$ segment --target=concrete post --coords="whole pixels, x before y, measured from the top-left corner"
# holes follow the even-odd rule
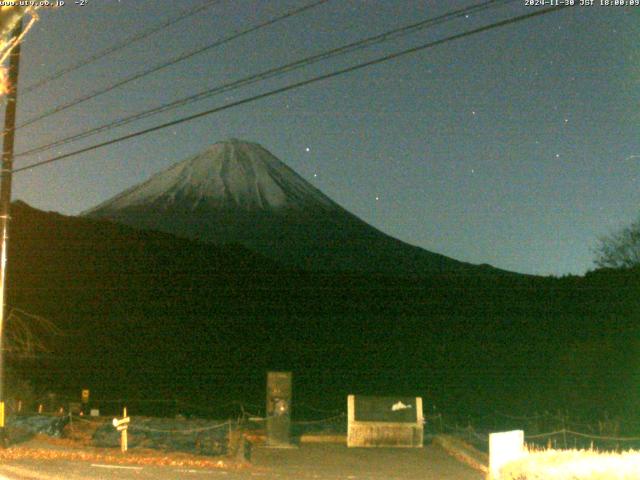
[[[524,432],[520,430],[505,432],[495,433],[489,434],[489,480],[500,480],[500,469],[507,463],[520,458],[526,454],[524,447]]]

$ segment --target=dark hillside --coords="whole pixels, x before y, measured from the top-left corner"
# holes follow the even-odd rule
[[[90,386],[96,397],[183,398],[210,405],[238,399],[262,403],[265,369],[294,370],[296,397],[318,405],[341,406],[348,392],[421,394],[440,407],[473,411],[497,408],[528,411],[545,408],[612,410],[637,406],[638,367],[639,272],[598,271],[583,277],[556,279],[514,275],[455,274],[414,277],[384,275],[307,273],[284,268],[239,246],[218,247],[154,232],[143,232],[108,222],[43,213],[18,202],[14,207],[11,236],[9,304],[54,320],[67,335],[48,339],[52,351],[30,359],[13,356],[10,361],[45,389],[74,394],[83,386]]]

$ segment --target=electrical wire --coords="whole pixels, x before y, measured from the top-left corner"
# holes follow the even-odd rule
[[[122,41],[111,46],[58,71],[44,78],[25,88],[22,92],[24,94],[31,92],[40,88],[54,80],[94,62],[110,54],[114,53],[127,47],[177,23],[201,12],[220,2],[220,0],[209,0],[204,4],[190,9],[184,10],[174,17],[158,25],[153,26],[148,29],[127,38]]]
[[[490,0],[480,4],[453,11],[439,16],[430,18],[357,41],[277,67],[234,81],[218,86],[210,88],[190,96],[120,119],[111,122],[107,124],[89,129],[62,139],[15,154],[13,158],[17,158],[37,153],[122,126],[130,123],[139,120],[180,107],[265,80],[278,77],[295,70],[306,67],[315,63],[356,51],[413,33],[438,24],[515,2],[517,0]]]
[[[331,1],[332,0],[318,0],[310,4],[288,11],[277,17],[232,34],[205,46],[190,51],[180,55],[170,60],[123,79],[106,87],[77,98],[38,115],[18,125],[16,130],[33,124],[48,117],[61,112],[102,95],[134,81],[140,79],[205,52],[221,46],[241,37],[284,20]]]
[[[17,173],[66,159],[78,155],[163,129],[249,103],[285,92],[352,72],[421,51],[459,39],[523,21],[561,10],[568,7],[564,5],[542,9],[532,13],[524,14],[451,36],[380,57],[329,73],[272,90],[224,105],[135,132],[67,153],[12,170],[13,173]]]
[[[640,437],[627,437],[605,436],[600,435],[588,434],[583,433],[565,429],[555,431],[546,433],[531,435],[525,435],[525,439],[537,439],[544,438],[561,435],[562,434],[567,434],[584,438],[594,440],[612,441],[619,442],[629,441],[630,442],[635,442],[640,441]]]

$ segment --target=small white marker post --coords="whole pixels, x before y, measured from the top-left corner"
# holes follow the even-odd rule
[[[130,419],[127,415],[127,410],[124,406],[123,413],[123,418],[120,419],[116,418],[113,419],[113,425],[117,430],[121,432],[121,450],[124,454],[128,449],[128,443],[127,430]]]

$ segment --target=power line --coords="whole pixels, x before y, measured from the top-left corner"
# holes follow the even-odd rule
[[[224,93],[268,79],[277,77],[312,64],[369,47],[390,40],[451,20],[514,2],[515,0],[490,0],[477,5],[457,10],[401,27],[314,55],[237,80],[216,87],[210,88],[193,95],[120,119],[116,120],[104,125],[92,128],[65,138],[18,153],[15,157],[21,157],[44,151],[56,147],[139,120]]]
[[[95,91],[55,107],[20,124],[15,129],[19,129],[37,122],[52,115],[63,111],[97,97],[129,83],[159,71],[200,54],[266,27],[331,1],[332,0],[318,0],[305,6],[288,11],[279,16],[238,32],[200,48],[195,49],[180,55],[170,60],[128,77],[106,87]]]
[[[258,100],[276,95],[281,93],[335,77],[417,52],[456,40],[504,26],[513,24],[567,8],[567,4],[543,9],[532,13],[522,15],[457,34],[387,55],[326,74],[292,84],[234,102],[146,129],[103,142],[26,166],[12,170],[16,173],[59,161],[74,156],[150,133],[222,111]]]
[[[92,63],[108,55],[123,49],[181,21],[197,14],[211,7],[221,0],[209,0],[204,4],[190,9],[184,10],[175,17],[168,20],[158,25],[153,26],[148,29],[133,35],[111,46],[58,71],[48,76],[25,88],[23,93],[25,94],[40,88],[48,83],[82,67]]]

